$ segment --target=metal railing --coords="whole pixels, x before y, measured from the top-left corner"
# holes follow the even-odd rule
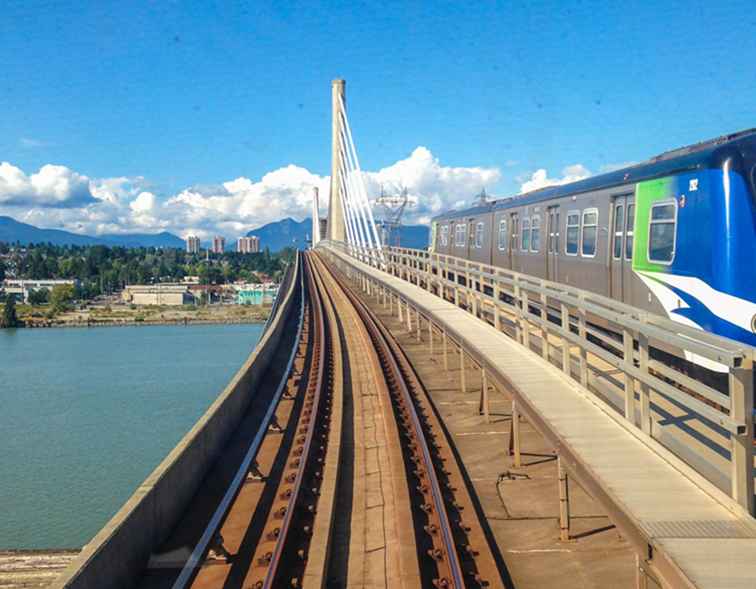
[[[660,442],[754,515],[754,419],[753,364],[756,348],[709,333],[581,289],[486,264],[422,250],[392,247],[382,249],[383,257],[365,250],[351,256],[429,291],[489,323],[556,366],[615,410],[628,424]],[[699,364],[717,365],[719,381],[707,372],[690,368]],[[349,254],[343,244],[327,243],[323,244]]]

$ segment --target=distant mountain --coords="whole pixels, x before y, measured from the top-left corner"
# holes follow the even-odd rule
[[[279,221],[269,223],[258,228],[248,232],[246,236],[257,236],[260,241],[260,246],[261,250],[268,246],[271,252],[275,252],[287,247],[295,247],[299,249],[305,249],[307,246],[307,240],[311,232],[312,224],[310,217],[300,222],[290,218],[286,218]]]
[[[173,248],[182,249],[186,246],[184,240],[171,233],[165,231],[157,234],[104,234],[98,237],[110,244],[126,247],[142,247]]]
[[[0,216],[0,242],[13,243],[19,242],[23,245],[45,243],[50,243],[54,245],[98,245],[132,247],[184,248],[184,241],[173,234],[166,232],[155,234],[117,234],[103,235],[95,237],[73,233],[67,231],[54,229],[42,229],[29,224],[23,223],[6,216]]]
[[[290,218],[279,221],[270,223],[247,233],[248,236],[257,236],[260,240],[261,249],[268,247],[273,253],[288,246],[292,246],[302,249],[306,248],[312,227],[310,217],[300,222]],[[401,227],[399,236],[401,245],[405,247],[423,249],[428,246],[429,234],[429,227],[425,225],[408,225]],[[395,239],[391,239],[394,244]]]
[[[20,242],[23,246],[32,243],[51,243],[55,245],[96,245],[102,243],[97,239],[89,236],[76,234],[61,230],[51,229],[41,229],[31,225],[17,221],[10,217],[4,216],[0,216],[0,241],[10,243]]]

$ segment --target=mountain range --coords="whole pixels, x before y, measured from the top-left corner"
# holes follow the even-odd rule
[[[247,233],[248,236],[257,236],[260,240],[261,248],[269,247],[271,251],[277,251],[285,247],[290,246],[305,249],[311,233],[311,217],[299,222],[291,218],[286,218],[279,221],[267,224]],[[400,228],[398,238],[400,244],[404,247],[423,249],[427,247],[429,235],[429,227],[425,225],[407,225]],[[392,245],[396,243],[398,236],[392,236]]]
[[[50,243],[54,245],[98,245],[130,247],[147,247],[184,248],[184,241],[175,235],[168,232],[163,232],[155,234],[105,234],[97,236],[89,236],[56,229],[44,229],[20,222],[8,216],[0,216],[0,242],[13,243],[19,242],[23,245],[35,243]]]
[[[27,244],[50,243],[54,245],[96,245],[134,247],[183,248],[185,244],[184,240],[168,231],[155,234],[105,234],[97,236],[90,236],[57,229],[45,229],[17,221],[9,216],[0,216],[0,242]],[[311,232],[311,222],[309,218],[299,222],[291,218],[286,218],[279,221],[269,223],[247,233],[248,236],[258,236],[262,248],[268,247],[273,253],[289,246],[305,249]],[[424,248],[428,246],[428,227],[424,225],[410,225],[401,227],[400,236],[400,244],[405,247]],[[226,249],[232,252],[235,248],[235,241],[229,241]],[[391,243],[397,242],[395,237]]]

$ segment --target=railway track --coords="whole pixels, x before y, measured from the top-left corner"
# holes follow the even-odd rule
[[[315,253],[304,256],[301,311],[295,345],[284,375],[236,472],[201,532],[194,532],[193,549],[176,574],[146,575],[144,586],[249,588],[379,586],[458,588],[502,586],[501,577],[452,447],[427,394],[399,345],[350,287],[345,277],[332,273]],[[353,397],[360,386],[375,395],[386,424],[381,433],[382,465],[380,489],[366,488],[353,464],[355,456],[349,436],[363,436]],[[376,576],[375,553],[370,553],[371,540],[360,545],[350,533],[375,534],[365,503],[354,499],[357,492],[379,498],[383,571]]]

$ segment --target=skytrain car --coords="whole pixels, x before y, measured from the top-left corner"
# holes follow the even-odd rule
[[[464,210],[447,212],[432,219],[432,250],[486,263],[590,290],[599,294],[750,345],[756,346],[756,128],[664,153],[638,165],[564,185],[549,187]],[[458,230],[461,247],[449,245]]]

